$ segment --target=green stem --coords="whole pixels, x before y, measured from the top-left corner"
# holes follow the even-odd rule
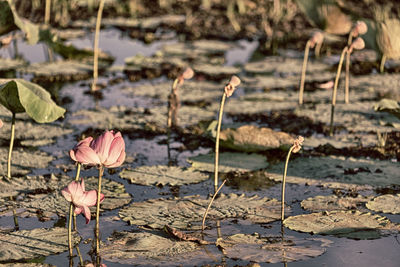
[[[336,105],[336,101],[337,89],[341,72],[342,67],[344,58],[344,56],[347,52],[348,51],[348,47],[346,46],[343,50],[341,55],[337,71],[337,74],[335,80],[334,87],[332,95],[332,103],[330,127],[330,134],[332,137],[333,133],[333,116],[334,106]]]
[[[101,189],[101,184],[102,176],[104,171],[104,167],[101,165],[99,168],[98,186],[97,195],[96,215],[96,226],[95,230],[96,244],[96,255],[99,256],[100,241],[99,226],[99,217],[100,207]]]
[[[383,73],[384,71],[384,67],[386,60],[387,57],[385,53],[384,55],[383,53],[380,65],[380,73]]]
[[[222,122],[223,110],[226,97],[226,93],[224,91],[224,93],[221,100],[220,106],[218,123],[217,127],[215,151],[215,157],[214,176],[214,190],[215,194],[214,195],[216,194],[218,186],[218,175],[219,155],[219,147],[220,131]]]
[[[283,224],[284,216],[284,210],[285,192],[285,183],[287,171],[288,164],[291,153],[294,148],[294,146],[292,146],[289,150],[286,160],[284,170],[282,184],[282,192],[281,209],[281,220]]]
[[[99,35],[101,23],[102,14],[104,6],[104,0],[100,0],[100,2],[97,16],[95,33],[94,46],[94,53],[93,72],[93,81],[91,89],[93,93],[95,91],[97,86],[98,72],[98,67],[99,41]]]
[[[79,247],[77,246],[76,248],[77,252],[80,262],[80,266],[84,266],[83,258],[82,257]]]
[[[15,130],[15,120],[16,114],[14,113],[12,113],[11,129],[11,133],[9,149],[8,158],[7,171],[7,175],[8,179],[11,179],[11,159],[14,142]]]
[[[307,63],[308,59],[310,44],[310,40],[306,42],[304,57],[303,61],[301,77],[299,93],[299,105],[302,105],[303,103],[303,96],[305,79]]]
[[[202,225],[202,231],[204,231],[205,225],[205,221],[210,208],[216,196],[223,186],[225,184],[226,180],[223,181],[223,182],[218,189],[217,189],[212,198],[203,216]]]
[[[69,252],[71,258],[72,256],[73,251],[72,242],[72,226],[73,208],[73,204],[71,201],[69,211],[68,234],[68,238]],[[78,162],[77,169],[75,180],[77,183],[79,180],[79,179],[81,164],[79,163]],[[76,230],[76,222],[74,219],[74,230]],[[75,219],[76,219],[75,215],[74,218]]]

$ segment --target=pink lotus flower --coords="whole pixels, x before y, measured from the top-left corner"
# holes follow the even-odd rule
[[[86,138],[78,143],[70,152],[70,156],[73,160],[78,162],[82,164],[95,165],[102,165],[109,168],[119,167],[124,161],[126,156],[125,149],[125,145],[124,140],[120,132],[115,133],[112,131],[105,131],[102,135],[95,139],[91,137]]]
[[[90,223],[91,213],[89,207],[97,205],[97,191],[95,190],[85,191],[85,186],[83,178],[81,184],[75,181],[71,182],[68,186],[61,191],[62,195],[64,196],[67,201],[72,202],[75,207],[74,213],[78,215],[83,212],[86,219],[86,224]],[[100,204],[105,198],[104,194],[100,194]]]

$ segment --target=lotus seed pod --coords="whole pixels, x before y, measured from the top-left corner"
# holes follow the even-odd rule
[[[317,44],[319,44],[323,42],[324,37],[322,33],[318,31],[314,33],[310,40],[310,47],[312,48]]]
[[[235,87],[239,85],[241,82],[241,81],[238,77],[234,75],[235,76],[232,76],[229,83],[233,86]]]
[[[238,85],[239,85],[241,81],[240,80],[236,75],[232,76],[228,84],[225,86],[224,90],[227,97],[230,97],[233,93]]]
[[[182,78],[186,80],[189,79],[191,79],[194,75],[194,70],[193,72],[192,68],[189,67],[185,69],[185,70],[182,74]]]

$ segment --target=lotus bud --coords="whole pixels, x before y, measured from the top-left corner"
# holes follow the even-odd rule
[[[241,82],[239,78],[235,75],[231,77],[231,79],[228,84],[224,88],[226,96],[229,97],[232,95],[236,88],[240,83]]]
[[[368,30],[368,28],[365,22],[363,21],[357,21],[353,29],[352,33],[353,37],[357,37],[358,35],[362,35],[366,33]]]
[[[295,153],[299,152],[304,141],[304,138],[302,136],[298,136],[295,140],[293,145],[293,149],[292,152]]]
[[[364,49],[365,45],[365,43],[363,39],[359,37],[358,38],[354,40],[352,44],[350,45],[349,52],[350,53],[354,50],[352,49],[360,50]]]
[[[318,31],[313,34],[313,35],[310,39],[310,47],[313,48],[314,48],[315,45],[318,44],[322,43],[324,38],[323,34],[320,32]]]
[[[194,70],[193,72],[192,68],[188,67],[189,68],[186,68],[182,74],[178,77],[179,83],[179,84],[183,84],[184,80],[187,80],[193,78],[194,74]]]

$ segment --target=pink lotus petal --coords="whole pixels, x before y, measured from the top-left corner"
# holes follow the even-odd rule
[[[104,201],[105,197],[106,196],[102,193],[100,193],[100,203],[102,203]],[[97,204],[97,201],[96,202]]]
[[[88,224],[89,223],[91,218],[91,214],[90,210],[88,206],[83,206],[80,208],[83,208],[83,213],[86,219],[86,224]]]
[[[84,193],[84,198],[82,202],[83,202],[82,204],[90,207],[96,205],[97,201],[97,191],[95,190],[91,190]]]
[[[101,164],[101,161],[99,157],[93,149],[87,146],[79,146],[75,152],[75,156],[76,160],[82,164],[96,165]]]
[[[119,158],[121,154],[125,149],[125,144],[124,139],[120,136],[116,138],[115,137],[111,144],[109,154],[105,162],[102,163],[106,166],[108,166],[116,163]]]
[[[68,190],[70,193],[72,197],[72,200],[73,202],[82,198],[84,192],[83,191],[81,186],[78,182],[74,181],[68,185]]]
[[[107,159],[109,152],[111,144],[114,138],[114,134],[113,131],[106,131],[92,142],[90,146],[98,156],[100,160],[101,163],[104,163]]]
[[[334,81],[330,80],[332,81],[330,81],[323,83],[317,85],[318,88],[323,89],[329,89],[333,88],[334,84]]]
[[[78,215],[81,214],[83,210],[82,207],[75,207],[74,212],[77,216]]]
[[[105,167],[110,168],[115,168],[121,166],[124,161],[125,161],[126,155],[125,151],[122,151],[119,157],[115,163],[109,165],[105,165]]]
[[[72,202],[72,196],[68,189],[68,187],[67,187],[63,189],[62,188],[61,192],[64,197],[68,202]]]

